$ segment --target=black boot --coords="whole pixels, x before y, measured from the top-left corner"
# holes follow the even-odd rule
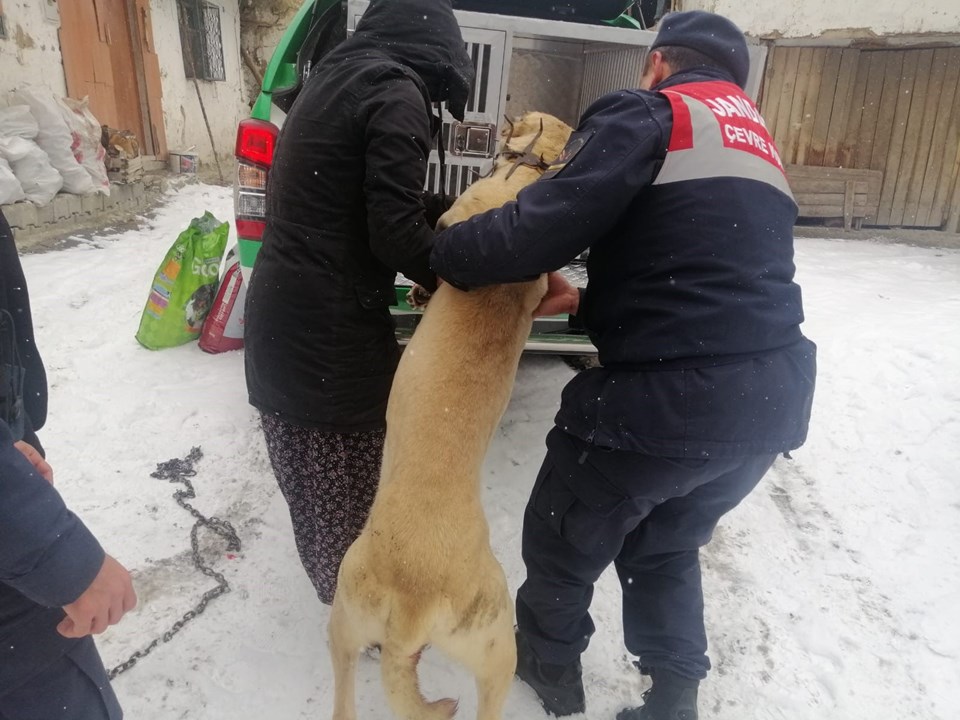
[[[697,699],[699,681],[681,676],[662,668],[651,668],[649,672],[653,681],[652,687],[643,694],[644,705],[637,708],[626,709],[617,714],[617,720],[698,720]]]
[[[517,648],[517,662],[516,675],[536,692],[547,712],[559,717],[585,712],[585,701],[582,680],[582,669],[579,660],[567,665],[557,665],[540,662],[522,633],[516,632]]]

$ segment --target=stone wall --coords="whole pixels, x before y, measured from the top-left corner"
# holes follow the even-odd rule
[[[7,33],[7,38],[0,38],[0,91],[4,92],[25,83],[44,85],[60,95],[66,93],[66,83],[58,35],[59,15],[57,2],[49,0],[4,0],[2,5]]]
[[[143,180],[128,184],[113,184],[109,197],[99,194],[84,196],[60,193],[47,206],[39,207],[27,201],[2,206],[3,213],[14,232],[18,248],[23,251],[54,244],[68,234],[97,230],[113,224],[120,224],[131,221],[157,203],[166,191],[184,184],[197,181],[197,176],[145,175]]]

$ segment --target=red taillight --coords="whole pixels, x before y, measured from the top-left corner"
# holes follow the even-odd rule
[[[270,122],[254,119],[246,119],[239,124],[235,151],[237,158],[268,167],[272,164],[278,131],[277,127]]]
[[[247,220],[237,218],[236,225],[237,235],[242,238],[251,239],[261,239],[265,228],[265,221]]]
[[[234,197],[235,201],[236,225],[238,236],[243,239],[260,241],[265,228],[266,210],[266,187],[269,168],[272,164],[278,133],[277,127],[270,122],[254,119],[246,119],[239,124],[235,151],[237,159],[237,172]]]

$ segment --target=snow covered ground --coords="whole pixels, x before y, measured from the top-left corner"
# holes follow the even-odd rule
[[[790,461],[780,459],[755,493],[723,521],[703,559],[711,654],[715,669],[700,691],[703,720],[956,718],[960,707],[960,381],[960,252],[868,243],[802,239],[797,242],[798,277],[806,302],[805,333],[819,344],[820,371],[810,440]],[[326,718],[332,710],[332,677],[325,643],[327,611],[317,600],[297,560],[285,504],[276,488],[254,413],[245,400],[241,352],[210,356],[194,345],[158,352],[145,351],[133,340],[153,274],[169,245],[192,217],[208,209],[222,219],[231,219],[230,189],[197,185],[184,188],[138,230],[98,236],[68,249],[24,257],[40,346],[51,380],[50,420],[42,434],[62,494],[116,557],[135,572],[141,605],[99,642],[108,667],[118,663],[172,625],[214,583],[194,570],[188,552],[191,518],[170,499],[175,487],[149,476],[158,462],[185,455],[196,444],[204,450],[195,481],[200,511],[232,521],[244,541],[241,553],[229,557],[219,539],[204,534],[205,555],[234,588],[171,640],[114,682],[128,717],[135,720]],[[519,548],[520,518],[562,388],[573,372],[557,358],[528,357],[521,362],[515,393],[485,463],[485,500],[495,547],[513,590],[523,579]],[[621,646],[618,585],[612,573],[601,579],[593,605],[598,631],[584,659],[589,719],[608,719],[625,704],[637,704],[643,685]],[[461,717],[474,718],[476,703],[471,678],[430,652],[420,668],[426,695],[461,697]],[[358,686],[360,717],[389,719],[375,661],[362,661]],[[531,690],[515,684],[508,701],[507,720],[545,718]]]

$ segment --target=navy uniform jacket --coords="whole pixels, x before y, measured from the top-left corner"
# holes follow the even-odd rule
[[[561,157],[541,179],[521,192],[516,202],[472,218],[438,235],[430,260],[438,275],[459,286],[475,286],[516,281],[558,269],[589,248],[588,283],[577,314],[598,349],[602,367],[579,373],[564,389],[557,426],[595,445],[672,457],[729,457],[787,451],[805,442],[815,378],[815,346],[801,334],[802,310],[800,289],[794,282],[792,229],[797,211],[772,140],[753,104],[723,71],[702,68],[676,74],[652,91],[628,90],[607,94],[587,110]]]
[[[26,682],[32,674],[74,649],[82,641],[61,637],[55,627],[65,615],[61,607],[76,600],[89,586],[103,565],[104,553],[98,542],[80,520],[68,510],[57,492],[13,446],[13,439],[6,424],[0,421],[0,696]]]
[[[8,311],[13,318],[17,342],[17,348],[24,371],[23,401],[25,413],[24,440],[36,448],[43,455],[44,451],[36,433],[45,423],[47,412],[47,399],[48,395],[46,373],[35,343],[29,296],[25,279],[11,228],[0,210],[0,308]]]

